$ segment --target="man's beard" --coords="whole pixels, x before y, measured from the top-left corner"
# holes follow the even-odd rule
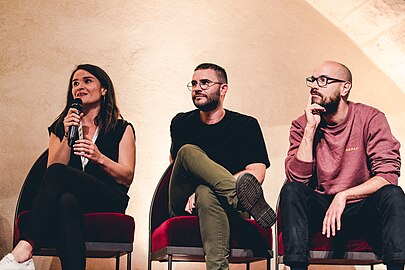
[[[213,93],[210,95],[206,95],[207,100],[206,102],[201,104],[197,104],[195,100],[195,97],[193,97],[193,102],[196,107],[202,111],[207,112],[211,111],[217,108],[219,101],[220,93],[219,89],[217,92]]]
[[[325,112],[322,114],[332,114],[336,112],[341,99],[341,97],[339,94],[339,93],[334,96],[331,97],[326,99],[318,93],[315,93],[322,98],[320,102],[314,102],[312,103],[316,103],[321,106],[325,108]]]

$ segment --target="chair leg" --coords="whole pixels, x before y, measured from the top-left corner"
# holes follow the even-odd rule
[[[250,270],[250,261],[249,261],[247,262],[246,263],[246,270]]]
[[[152,270],[152,261],[150,257],[151,256],[149,253],[148,262],[148,270]]]
[[[169,255],[168,260],[168,270],[172,270],[172,255]]]
[[[127,270],[131,270],[131,262],[132,252],[128,252],[130,253],[127,253]]]
[[[270,262],[271,262],[270,258],[267,258],[267,270],[270,270],[271,269],[271,265]]]
[[[370,265],[371,270],[374,270],[374,265]]]
[[[120,270],[119,269],[120,265],[119,267],[120,263],[120,258],[119,254],[117,255],[116,256],[116,270]]]

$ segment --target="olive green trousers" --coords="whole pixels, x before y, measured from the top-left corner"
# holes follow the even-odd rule
[[[169,211],[172,216],[190,215],[184,209],[190,196],[195,192],[195,199],[196,209],[199,220],[202,241],[206,259],[206,267],[208,270],[229,269],[229,265],[228,260],[230,248],[230,231],[229,212],[236,212],[238,201],[236,193],[236,181],[233,175],[223,167],[213,161],[197,146],[188,144],[181,147],[175,160],[169,187]]]

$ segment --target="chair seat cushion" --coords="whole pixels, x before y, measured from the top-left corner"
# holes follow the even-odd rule
[[[134,239],[135,223],[133,217],[122,213],[104,212],[100,212],[98,213],[90,213],[84,214],[84,237],[86,242],[99,242],[122,243],[133,243]],[[17,242],[20,238],[21,232],[27,229],[30,213],[30,211],[24,211],[19,214],[15,224],[15,238]]]
[[[372,248],[365,239],[352,239],[346,240],[344,244],[340,245],[335,242],[333,237],[329,238],[325,237],[321,232],[317,232],[312,235],[310,239],[310,250],[317,251],[327,251],[340,250],[344,249],[344,251],[349,252],[370,252],[374,250]],[[278,254],[280,256],[284,255],[284,245],[282,239],[282,233],[280,232],[278,240],[279,245]],[[339,245],[339,247],[336,246]]]
[[[198,217],[194,216],[179,216],[168,219],[152,232],[152,253],[168,246],[202,247]],[[263,246],[265,249],[272,250],[272,230],[262,228],[253,220],[237,219],[239,220],[231,222],[231,248],[256,248]]]

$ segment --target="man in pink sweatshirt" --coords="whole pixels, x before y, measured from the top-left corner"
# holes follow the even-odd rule
[[[310,87],[310,97],[303,115],[293,121],[290,130],[290,145],[285,163],[285,167],[288,183],[282,188],[280,198],[281,226],[285,248],[284,262],[293,269],[307,269],[309,262],[309,247],[308,236],[311,232],[320,231],[327,237],[342,237],[355,234],[369,240],[389,270],[403,269],[405,260],[405,196],[398,184],[398,178],[400,174],[400,144],[392,134],[385,115],[378,110],[369,106],[348,101],[348,97],[352,86],[352,76],[350,70],[341,63],[326,61],[318,66],[311,77],[306,79],[307,86]]]

